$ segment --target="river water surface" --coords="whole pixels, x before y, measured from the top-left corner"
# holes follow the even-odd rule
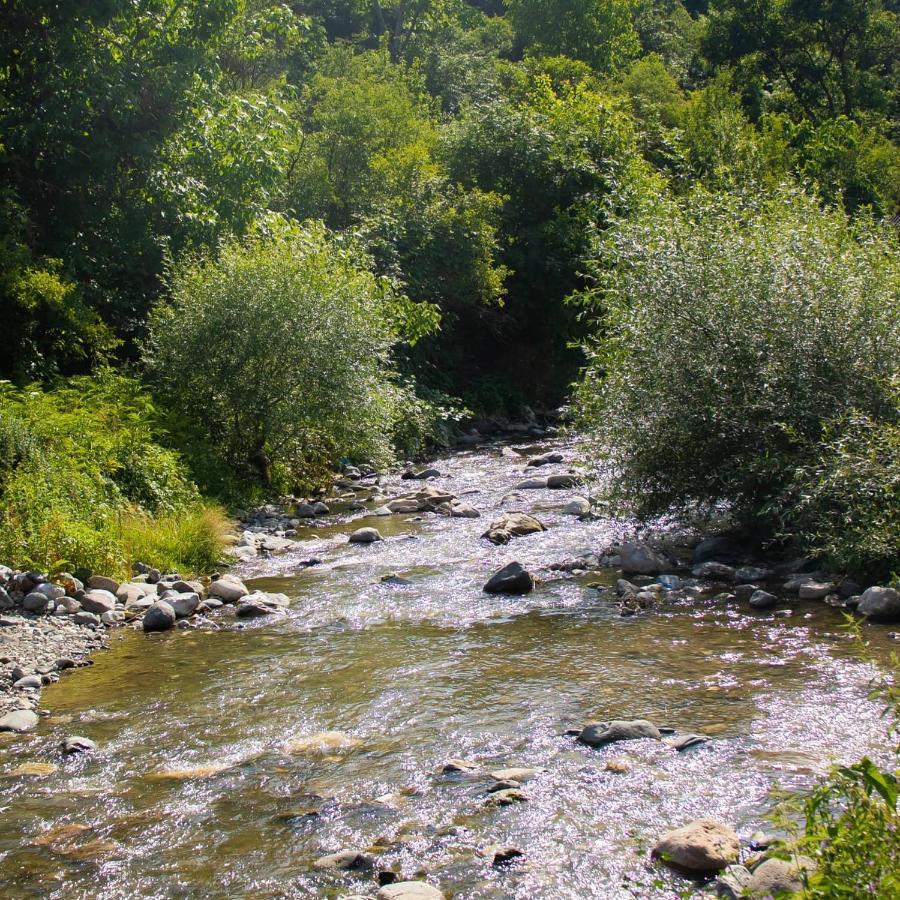
[[[7,897],[335,897],[376,893],[373,873],[322,873],[311,866],[316,857],[350,847],[374,854],[378,868],[428,880],[456,898],[676,897],[692,884],[650,863],[647,852],[660,832],[702,815],[721,819],[746,835],[764,824],[772,787],[803,788],[832,763],[884,752],[889,745],[878,705],[867,699],[867,685],[878,670],[860,659],[836,609],[794,602],[785,618],[712,599],[684,601],[626,619],[589,582],[615,582],[616,572],[573,577],[548,571],[549,563],[608,546],[620,526],[605,520],[584,524],[560,513],[571,491],[527,491],[523,502],[502,499],[522,477],[523,464],[491,447],[437,460],[446,476],[436,482],[482,510],[482,519],[347,516],[301,532],[305,550],[240,569],[251,587],[286,592],[292,599],[290,616],[233,630],[176,630],[156,636],[125,629],[92,667],[68,673],[41,698],[51,713],[34,738],[0,745],[0,895]],[[682,754],[651,740],[619,744],[598,751],[578,745],[562,732],[586,719],[642,717],[714,740]],[[542,769],[525,787],[529,801],[498,809],[486,806],[487,771],[514,765]],[[479,538],[494,514],[504,509],[532,511],[551,528],[498,548]],[[516,558],[545,580],[527,597],[488,596],[480,588],[492,572]],[[342,731],[353,744],[299,753],[291,742],[322,731]],[[62,762],[55,748],[68,733],[96,739],[99,752]],[[387,539],[371,546],[347,545],[348,531],[372,523]],[[506,867],[494,868],[486,847],[513,844],[525,855]],[[886,665],[891,644],[884,628],[866,628],[873,654]],[[28,762],[56,762],[59,770],[43,777],[12,776],[13,768]],[[482,768],[473,776],[439,774],[445,760],[464,757]],[[380,583],[391,572],[410,580],[409,586]],[[324,560],[312,569],[299,566],[310,555]]]

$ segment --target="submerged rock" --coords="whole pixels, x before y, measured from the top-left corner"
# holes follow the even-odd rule
[[[668,865],[689,873],[705,874],[721,870],[737,861],[741,843],[736,833],[729,827],[710,819],[699,819],[664,834],[653,848],[652,856]]]
[[[357,870],[368,870],[374,867],[374,858],[364,851],[348,849],[318,858],[313,864],[316,869]]]
[[[569,474],[548,475],[547,482],[547,488],[556,490],[573,488],[578,485],[579,480],[576,476]]]
[[[652,723],[647,720],[615,720],[607,723],[599,723],[587,725],[578,736],[579,741],[594,747],[600,747],[614,742],[647,738],[651,739],[660,740],[662,736],[658,728]]]
[[[535,578],[517,562],[511,562],[492,576],[483,588],[484,592],[491,593],[499,593],[522,594],[530,592],[535,587]]]
[[[377,893],[377,900],[444,900],[444,894],[433,886],[421,881],[404,881],[382,886]]]
[[[540,467],[545,465],[562,463],[564,460],[562,453],[552,451],[541,455],[529,458],[526,463],[526,467]]]

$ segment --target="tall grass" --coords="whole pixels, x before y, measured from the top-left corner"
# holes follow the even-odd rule
[[[43,570],[80,569],[126,578],[136,560],[162,568],[198,573],[210,570],[219,557],[228,523],[221,508],[204,504],[178,456],[155,441],[158,436],[154,407],[135,381],[107,374],[95,379],[73,379],[50,392],[33,387],[20,391],[7,384],[0,386],[0,563]]]

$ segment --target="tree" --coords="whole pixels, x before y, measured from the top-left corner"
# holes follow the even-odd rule
[[[613,74],[639,53],[639,42],[632,20],[630,0],[508,0],[508,12],[518,37],[524,47],[544,55],[565,55],[588,63],[600,74]]]
[[[784,90],[787,102],[803,116],[815,122],[841,115],[856,119],[872,113],[890,117],[895,110],[897,84],[894,68],[900,37],[896,12],[881,0],[717,0],[710,11],[708,31],[703,42],[704,53],[714,64],[738,64],[749,75]]]
[[[276,478],[289,489],[309,458],[324,453],[332,463],[345,456],[384,463],[391,458],[389,439],[395,419],[401,414],[402,393],[392,378],[390,349],[401,339],[401,327],[415,337],[437,325],[433,309],[412,304],[394,294],[388,282],[370,273],[370,260],[352,243],[328,232],[321,224],[298,225],[282,218],[269,218],[244,240],[228,239],[216,255],[184,260],[174,271],[171,303],[160,303],[153,312],[147,362],[163,396],[204,438],[205,445],[215,444],[235,471],[254,474],[268,485]]]

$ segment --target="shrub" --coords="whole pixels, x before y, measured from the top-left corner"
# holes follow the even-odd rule
[[[152,317],[152,350],[147,361],[165,399],[199,433],[210,453],[220,452],[236,473],[256,475],[267,486],[277,474],[287,490],[303,477],[306,462],[325,453],[331,462],[344,458],[386,463],[391,458],[390,433],[403,412],[404,391],[398,385],[391,365],[391,350],[403,333],[416,338],[436,325],[433,308],[408,302],[394,293],[389,283],[369,272],[369,258],[352,244],[333,235],[319,223],[302,225],[272,218],[245,240],[223,243],[217,256],[191,260],[173,270],[171,303],[159,306]]]
[[[106,373],[96,378],[74,378],[47,392],[35,386],[20,391],[5,383],[0,391],[0,561],[42,569],[85,568],[111,575],[128,575],[131,563],[138,559],[149,564],[200,571],[211,569],[222,546],[221,514],[202,506],[197,492],[177,454],[157,444],[156,410],[136,381]],[[147,535],[138,541],[139,522]]]
[[[853,410],[879,427],[897,428],[900,418],[892,382],[900,355],[899,261],[896,235],[868,221],[851,222],[840,210],[823,209],[801,192],[784,188],[769,195],[737,198],[696,193],[682,203],[663,203],[638,222],[620,224],[604,248],[597,292],[587,303],[601,316],[604,340],[589,348],[591,363],[578,393],[582,420],[594,436],[596,452],[616,473],[611,493],[641,515],[655,515],[674,507],[710,509],[725,500],[740,520],[790,526],[798,500],[793,486],[796,470],[818,465],[828,422]]]
[[[865,415],[850,414],[828,426],[816,460],[800,468],[788,492],[786,519],[805,536],[810,547],[834,567],[873,579],[885,579],[900,566],[900,424],[877,421]]]

